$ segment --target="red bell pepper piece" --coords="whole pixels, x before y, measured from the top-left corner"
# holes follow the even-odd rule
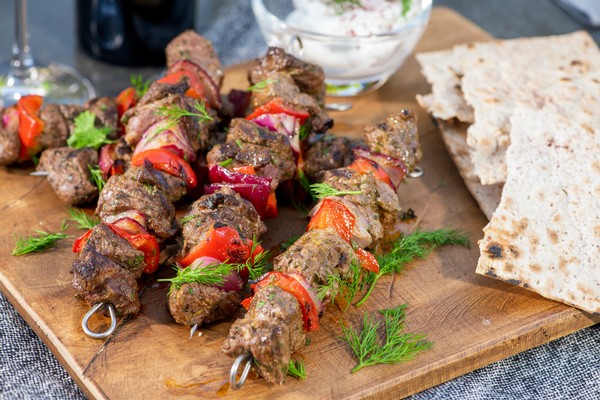
[[[355,253],[357,256],[359,261],[362,268],[366,270],[374,273],[378,273],[380,268],[377,260],[372,253],[361,248],[356,248]]]
[[[32,156],[39,152],[38,139],[44,128],[44,123],[38,116],[43,100],[43,96],[33,95],[20,97],[17,106],[19,117],[19,135],[21,143],[20,158],[22,160],[26,160],[31,159]]]
[[[319,229],[323,229],[329,227],[333,227],[341,238],[349,242],[351,240],[356,218],[346,206],[340,202],[329,198],[322,199],[321,207],[319,209],[311,219],[306,230]]]
[[[254,167],[255,166],[248,165],[246,166],[242,166],[234,167],[230,168],[230,170],[236,172],[245,174],[250,175],[256,175],[256,171]]]
[[[92,229],[89,229],[87,232],[82,235],[77,239],[75,241],[72,248],[73,253],[79,253],[83,248],[89,239],[92,233]]]
[[[119,119],[120,119],[127,110],[135,106],[138,100],[136,91],[134,87],[129,87],[118,93],[120,94],[116,97],[116,101]]]
[[[144,262],[145,266],[143,270],[144,273],[152,273],[156,271],[158,267],[160,258],[160,251],[158,243],[156,239],[153,235],[145,233],[136,234],[132,234],[114,224],[106,224],[114,233],[128,241],[136,250],[141,251],[144,255]]]
[[[256,291],[259,288],[271,285],[275,285],[294,296],[299,303],[302,311],[305,331],[314,331],[319,329],[319,318],[317,306],[307,289],[296,279],[284,273],[276,271],[271,271],[262,279],[253,286]]]
[[[276,98],[263,105],[256,108],[251,114],[246,117],[247,120],[251,120],[256,118],[264,114],[276,114],[281,113],[289,115],[295,117],[299,120],[299,124],[303,125],[304,121],[311,115],[308,112],[299,110],[294,108],[290,105],[285,103],[282,99]]]
[[[174,176],[179,177],[185,180],[187,184],[187,189],[190,190],[194,188],[197,182],[195,173],[189,164],[183,159],[172,152],[164,149],[156,148],[143,151],[134,155],[131,160],[131,165],[136,166],[144,165],[145,162],[149,162],[155,169],[162,171]]]
[[[372,173],[374,178],[378,180],[387,184],[395,191],[396,189],[391,180],[389,176],[381,166],[377,163],[369,159],[360,156],[356,157],[352,164],[347,167],[362,174]]]
[[[269,195],[265,209],[264,214],[264,218],[267,219],[271,219],[276,218],[278,214],[277,203],[275,192],[271,192]]]
[[[247,310],[249,309],[252,298],[253,297],[249,297],[244,299],[243,299],[240,304]]]
[[[207,239],[199,243],[184,257],[178,262],[181,266],[186,267],[192,263],[197,258],[202,256],[211,257],[223,262],[239,263],[244,262],[251,256],[252,240],[243,240],[237,230],[228,226],[225,225],[217,227],[212,227]]]

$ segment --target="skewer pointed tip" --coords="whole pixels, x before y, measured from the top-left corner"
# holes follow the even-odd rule
[[[198,324],[196,324],[192,326],[190,330],[190,334],[189,339],[191,340],[193,337],[198,328]]]
[[[31,176],[49,176],[49,172],[47,171],[34,171],[29,174]]]

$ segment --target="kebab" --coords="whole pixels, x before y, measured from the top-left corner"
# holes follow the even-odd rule
[[[400,113],[389,116],[384,123],[367,128],[365,138],[371,150],[360,148],[354,152],[355,158],[350,165],[321,173],[322,188],[329,188],[314,209],[306,233],[274,260],[274,269],[253,285],[254,296],[243,301],[248,308],[247,314],[233,324],[222,348],[225,353],[237,358],[232,368],[231,381],[232,388],[239,388],[244,381],[252,359],[259,373],[269,382],[281,384],[286,374],[291,354],[304,346],[306,332],[318,329],[320,316],[325,306],[344,290],[344,284],[358,281],[361,267],[370,271],[378,271],[377,260],[364,248],[373,248],[382,237],[386,227],[396,222],[400,209],[395,189],[421,157],[416,126],[416,114],[403,109]],[[247,364],[241,382],[236,381],[237,369],[246,360]]]
[[[173,204],[196,186],[196,175],[188,162],[196,159],[196,151],[202,148],[202,141],[214,125],[214,111],[203,109],[203,103],[199,101],[201,84],[206,79],[211,79],[207,73],[190,77],[190,71],[199,71],[199,66],[186,59],[186,69],[181,69],[181,63],[175,62],[170,66],[167,75],[151,85],[148,91],[135,106],[125,111],[123,118],[125,129],[124,140],[134,148],[130,167],[124,174],[111,176],[100,194],[96,210],[101,222],[74,243],[74,252],[80,253],[71,270],[76,295],[92,307],[85,317],[82,324],[85,332],[92,337],[101,338],[110,335],[116,324],[116,314],[127,316],[136,315],[140,311],[139,292],[137,282],[143,272],[152,273],[157,269],[160,255],[160,246],[172,241],[180,229]],[[108,309],[112,324],[107,331],[99,333],[92,332],[87,325],[90,316],[106,305]],[[208,42],[198,35],[186,32],[186,44],[192,48],[199,42]],[[221,64],[213,60],[211,69]],[[186,52],[186,57],[193,57],[192,52]],[[201,98],[205,102],[212,101],[208,98]]]
[[[191,327],[190,339],[199,325],[231,316],[238,308],[241,299],[239,293],[249,273],[248,268],[255,268],[266,255],[255,240],[267,230],[260,218],[271,218],[277,215],[275,192],[280,183],[294,177],[300,155],[300,128],[318,120],[319,130],[331,125],[331,120],[318,105],[324,91],[324,77],[321,68],[300,61],[278,49],[270,49],[250,73],[259,89],[252,91],[251,103],[257,106],[246,118],[235,118],[230,123],[225,143],[214,146],[207,155],[209,185],[205,187],[206,195],[197,200],[182,219],[183,231],[183,243],[180,253],[177,277],[166,280],[172,282],[168,297],[169,310],[177,322]],[[302,92],[291,78],[292,74],[300,81],[311,81],[315,97]],[[286,78],[287,86],[273,87],[272,75]],[[279,70],[271,71],[272,65],[278,66]],[[312,116],[308,110],[317,110]],[[284,87],[286,91],[280,91],[277,87]],[[290,74],[283,72],[288,67]]]

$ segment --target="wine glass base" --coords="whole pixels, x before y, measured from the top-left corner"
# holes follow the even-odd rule
[[[0,67],[0,106],[7,107],[17,102],[24,95],[39,95],[44,97],[44,101],[48,103],[73,104],[82,104],[89,99],[97,95],[91,82],[82,76],[75,70],[65,65],[54,63],[44,66],[33,66],[20,76],[13,74],[9,63],[2,63]]]

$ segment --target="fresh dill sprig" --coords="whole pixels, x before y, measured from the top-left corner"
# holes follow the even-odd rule
[[[213,120],[213,117],[208,114],[204,101],[200,101],[196,100],[193,105],[195,111],[190,111],[175,105],[171,105],[160,107],[156,111],[159,115],[163,116],[168,117],[170,121],[178,122],[182,117],[188,117],[195,118],[198,122],[209,121]]]
[[[144,80],[141,74],[134,74],[130,75],[130,81],[136,93],[137,98],[139,99],[143,97],[146,93],[151,83],[151,80]]]
[[[299,127],[299,140],[302,141],[308,138],[312,130],[312,128],[310,124],[307,123]]]
[[[297,379],[302,380],[306,379],[306,373],[304,365],[304,362],[301,360],[290,360],[289,365],[288,363],[287,375]]]
[[[180,219],[180,225],[186,224],[187,223],[191,221],[195,218],[196,218],[196,215],[190,214],[185,216]]]
[[[317,297],[322,301],[329,296],[331,297],[332,301],[340,297],[344,300],[345,305],[342,311],[345,312],[358,292],[362,289],[364,281],[362,278],[363,270],[358,259],[353,258],[350,263],[350,270],[348,276],[343,277],[336,273],[332,274],[327,277],[327,283],[319,286],[317,289]]]
[[[378,311],[383,316],[385,325],[385,339],[381,340],[378,333],[381,323],[374,313],[365,313],[363,319],[360,332],[348,326],[341,321],[343,335],[341,339],[347,342],[358,360],[357,365],[350,371],[354,373],[367,366],[379,364],[394,364],[412,360],[418,353],[431,347],[432,343],[426,340],[424,335],[412,333],[403,333],[405,324],[406,312],[405,314],[406,304],[390,309]]]
[[[97,187],[100,192],[103,188],[106,182],[105,182],[103,178],[103,174],[99,167],[100,166],[96,166],[88,165],[92,180]]]
[[[113,128],[107,126],[99,128],[95,126],[96,115],[91,112],[86,110],[74,118],[74,128],[72,133],[67,139],[67,146],[77,149],[87,147],[97,149],[101,147],[102,145],[115,142],[113,140],[109,139],[108,136],[113,130]]]
[[[310,185],[311,192],[316,199],[322,199],[328,196],[338,196],[347,195],[360,194],[363,193],[359,190],[350,191],[352,190],[345,191],[341,191],[334,188],[330,185],[325,183],[316,183]]]
[[[58,240],[69,237],[64,232],[68,229],[69,225],[63,220],[60,233],[51,233],[40,230],[33,230],[38,234],[26,237],[17,236],[15,246],[12,251],[12,255],[19,256],[35,252],[40,252],[54,245]]]
[[[235,142],[240,149],[243,149],[243,143],[240,139],[236,139]]]
[[[81,209],[71,208],[68,211],[70,216],[70,220],[77,223],[79,229],[87,229],[87,230],[91,229],[101,221],[97,217],[88,215],[86,212]]]
[[[249,92],[256,92],[260,91],[264,89],[268,86],[272,84],[277,82],[277,80],[269,78],[261,81],[251,86],[246,90]]]
[[[249,280],[256,280],[262,276],[266,271],[269,261],[271,255],[269,250],[263,250],[263,251],[251,257],[247,260],[245,264],[241,264],[237,267],[238,271],[242,269],[247,268],[249,272]],[[253,239],[250,254],[253,255],[260,244],[261,243]]]
[[[147,135],[146,139],[148,142],[152,140],[159,134],[174,127],[177,123],[176,121],[169,119],[165,120],[167,121],[162,121],[158,123],[157,124],[151,132]]]
[[[233,159],[231,158],[229,158],[217,163],[217,165],[222,167],[226,167],[232,164],[233,163]]]
[[[433,231],[423,231],[417,230],[411,234],[400,239],[394,243],[390,252],[378,256],[377,258],[380,268],[378,273],[366,276],[366,283],[370,286],[365,295],[355,306],[359,306],[363,304],[370,295],[377,281],[383,276],[389,274],[398,273],[402,271],[406,264],[418,258],[424,258],[437,247],[448,245],[461,245],[467,247],[469,246],[469,241],[467,236],[458,230],[442,229]]]
[[[166,282],[170,282],[171,284],[169,291],[170,294],[173,290],[178,290],[186,283],[197,283],[205,285],[222,285],[229,274],[235,270],[235,265],[225,262],[221,263],[213,263],[205,265],[200,268],[192,268],[188,267],[184,268],[174,268],[177,272],[176,277],[170,278],[159,279],[156,281]]]

